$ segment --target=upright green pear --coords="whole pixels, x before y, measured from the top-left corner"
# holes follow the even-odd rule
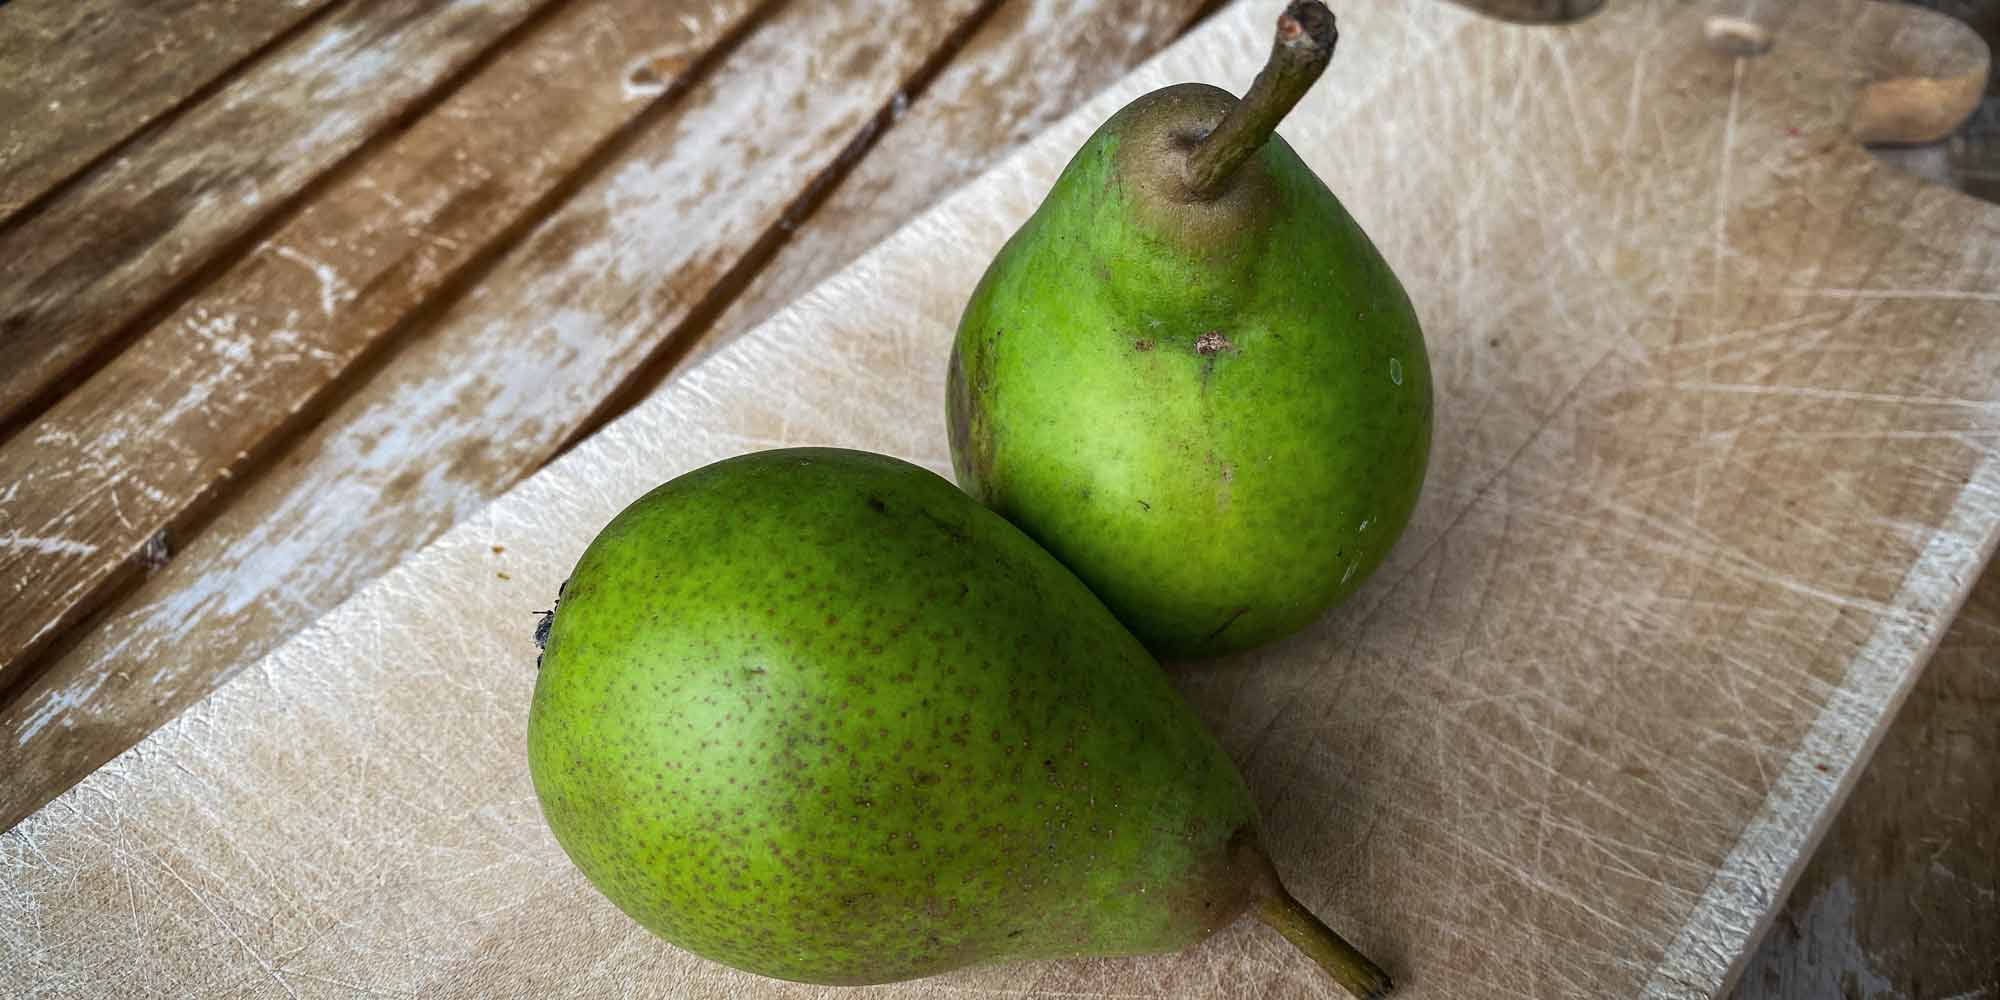
[[[1383,991],[1389,981],[1284,892],[1258,840],[1256,812],[1238,774],[1141,646],[1074,576],[1019,531],[930,472],[894,459],[851,451],[804,449],[749,454],[686,474],[652,491],[615,517],[580,557],[547,630],[529,721],[529,764],[545,817],[561,846],[595,886],[633,919],[686,950],[762,975],[825,984],[883,983],[984,963],[1047,957],[1129,955],[1185,948],[1251,911],[1278,928],[1359,995]]]
[[[948,371],[948,416],[955,472],[965,490],[1024,529],[1079,575],[1126,625],[1162,656],[1201,656],[1241,649],[1298,629],[1356,589],[1381,562],[1412,513],[1425,472],[1431,431],[1431,378],[1419,322],[1395,274],[1338,200],[1273,130],[1325,67],[1336,41],[1332,15],[1317,3],[1293,3],[1281,19],[1271,60],[1242,101],[1206,84],[1178,84],[1138,98],[1107,121],[1068,164],[1044,202],[994,259],[963,313]]]

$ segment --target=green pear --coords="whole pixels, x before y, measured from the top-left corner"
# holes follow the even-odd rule
[[[826,984],[887,983],[971,965],[1025,959],[1153,953],[1188,947],[1249,912],[1275,926],[1359,995],[1383,992],[1389,980],[1285,892],[1259,842],[1257,813],[1238,773],[1143,648],[1071,573],[1014,527],[930,472],[898,460],[849,450],[799,449],[750,454],[688,473],[648,493],[610,521],[581,557],[549,622],[529,719],[529,765],[544,815],[559,844],[592,883],[633,919],[685,950],[764,976]]]
[[[1391,268],[1337,199],[1273,129],[1329,62],[1335,39],[1333,16],[1317,3],[1294,3],[1281,18],[1271,60],[1241,101],[1214,87],[1185,83],[1145,94],[1109,119],[1071,160],[1044,201],[993,260],[962,314],[948,370],[948,416],[955,473],[962,488],[1018,525],[1072,569],[1157,654],[1180,657],[1236,651],[1297,630],[1354,591],[1381,562],[1411,516],[1425,473],[1431,430],[1431,376],[1417,316]]]

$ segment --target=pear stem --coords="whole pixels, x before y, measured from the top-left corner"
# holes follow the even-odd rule
[[[1209,200],[1218,197],[1235,171],[1269,140],[1279,123],[1306,93],[1329,63],[1338,37],[1333,14],[1319,0],[1294,0],[1279,17],[1272,53],[1247,92],[1212,131],[1194,147],[1187,159],[1187,189],[1193,200]]]
[[[1257,918],[1277,930],[1295,946],[1310,957],[1347,991],[1361,1000],[1377,1000],[1388,995],[1393,986],[1388,974],[1326,925],[1281,887],[1277,887],[1259,903]]]

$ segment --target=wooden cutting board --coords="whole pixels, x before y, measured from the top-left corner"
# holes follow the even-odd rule
[[[1518,28],[1437,4],[1344,3],[1342,48],[1328,77],[1283,131],[1374,237],[1405,281],[1428,332],[1439,397],[1436,449],[1423,505],[1387,567],[1353,601],[1301,635],[1249,656],[1170,669],[1241,766],[1265,813],[1271,849],[1298,894],[1396,972],[1409,997],[1712,995],[1730,975],[1993,546],[2000,510],[2000,211],[1879,166],[1854,143],[1855,117],[1886,52],[1965,51],[1957,27],[1919,11],[1851,0],[1810,6],[1713,40],[1704,5],[1625,3],[1571,29]],[[976,970],[853,994],[761,980],[694,959],[640,932],[583,883],[542,827],[522,758],[535,617],[598,526],[655,482],[732,453],[796,443],[871,447],[945,469],[941,370],[958,308],[986,262],[1094,126],[1128,98],[1177,79],[1245,85],[1268,45],[1270,10],[1241,3],[1066,120],[1060,127],[491,506],[0,840],[0,959],[18,980],[77,995],[818,996],[1314,996],[1334,989],[1272,935],[1245,925],[1181,955]]]

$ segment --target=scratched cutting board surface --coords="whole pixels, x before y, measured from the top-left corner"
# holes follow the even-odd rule
[[[1345,3],[1334,68],[1282,131],[1369,230],[1404,280],[1426,328],[1439,392],[1435,451],[1423,504],[1387,566],[1355,599],[1297,637],[1234,659],[1169,669],[1244,771],[1267,820],[1269,846],[1296,893],[1393,970],[1410,997],[1711,995],[1723,985],[1974,578],[2000,522],[2000,212],[1879,166],[1851,141],[1855,104],[1880,45],[1939,24],[1920,12],[1846,0],[1790,18],[1766,55],[1730,56],[1703,42],[1700,5],[1626,3],[1568,30],[1517,28],[1435,4]],[[1094,126],[1131,96],[1178,79],[1245,85],[1268,46],[1269,10],[1236,6],[774,319],[724,350],[377,582],[241,677],[53,802],[0,842],[0,960],[16,985],[60,995],[838,996],[1311,996],[1335,990],[1270,932],[1242,924],[1181,955],[981,969],[855,993],[765,981],[700,961],[646,936],[586,886],[542,827],[523,759],[534,618],[598,526],[655,482],[730,454],[793,443],[871,447],[945,470],[941,369],[959,307],[986,262]]]

